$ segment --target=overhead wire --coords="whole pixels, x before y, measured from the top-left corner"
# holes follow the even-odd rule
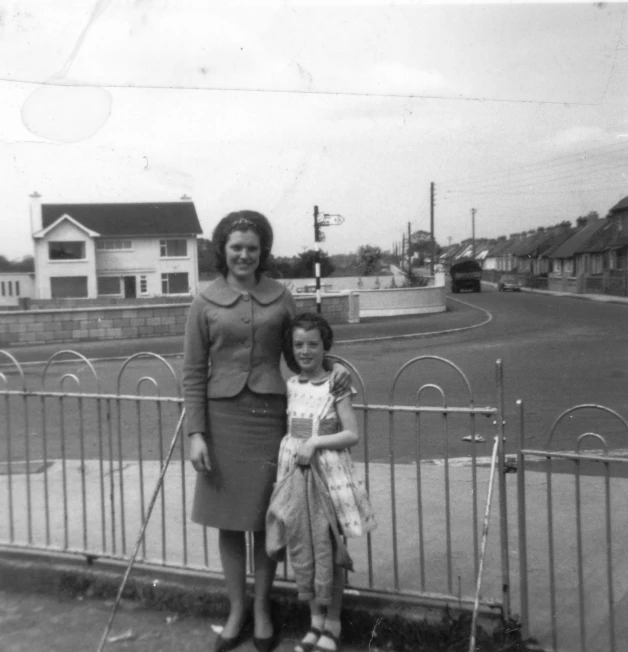
[[[611,155],[615,151],[621,151],[628,147],[628,142],[619,142],[598,146],[577,152],[577,153],[566,154],[542,160],[534,163],[522,164],[516,168],[502,169],[494,174],[475,173],[462,178],[456,177],[441,179],[440,184],[445,185],[452,183],[459,183],[462,185],[476,184],[478,180],[493,179],[498,179],[505,176],[511,176],[513,172],[520,173],[523,171],[533,171],[536,167],[544,170],[554,167],[558,165],[579,163],[581,158],[589,159],[604,155],[604,152],[596,156],[592,154],[601,150],[612,150]]]

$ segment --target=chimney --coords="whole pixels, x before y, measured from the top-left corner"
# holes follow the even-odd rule
[[[42,221],[42,215],[41,196],[36,191],[30,195],[31,201],[30,209],[31,231],[31,235],[39,231],[43,228]]]

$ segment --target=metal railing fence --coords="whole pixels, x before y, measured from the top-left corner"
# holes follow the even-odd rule
[[[98,371],[82,354],[61,350],[43,365],[37,390],[30,387],[34,372],[21,366],[9,352],[1,351],[0,388],[0,445],[6,452],[6,461],[0,465],[0,489],[6,497],[0,520],[0,543],[4,545],[67,552],[89,558],[129,559],[129,546],[146,518],[146,500],[162,471],[166,449],[180,419],[183,406],[176,370],[166,359],[152,353],[139,353],[125,360],[117,371],[109,364]],[[478,507],[486,488],[488,462],[478,454],[477,416],[491,418],[491,433],[499,435],[498,469],[504,470],[502,363],[497,363],[495,407],[476,407],[469,380],[454,363],[436,356],[418,356],[402,366],[393,379],[387,404],[370,404],[363,378],[349,361],[337,358],[351,370],[358,393],[354,405],[361,423],[362,441],[355,451],[356,468],[362,472],[380,527],[349,545],[358,571],[350,576],[349,590],[372,590],[393,596],[428,597],[456,604],[473,604],[480,559],[481,516]],[[189,498],[193,491],[195,474],[186,462],[185,438],[180,435],[137,557],[140,562],[207,572],[220,570],[216,531],[188,524]],[[503,475],[499,473],[500,537],[486,563],[501,569],[488,579],[482,605],[509,610],[508,543]],[[403,405],[397,398],[413,383],[412,375],[426,363],[441,365],[464,386],[462,404],[450,406],[445,390],[438,383],[422,382],[411,391],[415,401]],[[451,457],[452,442],[466,435],[471,453],[464,465]],[[424,453],[425,445],[435,439],[442,453],[438,460]],[[373,461],[373,445],[386,448],[386,456]],[[162,387],[170,384],[172,395],[164,395]],[[403,464],[396,458],[403,448]],[[455,465],[456,485],[450,477]],[[286,564],[283,577],[291,578]],[[427,396],[437,397],[428,405]]]
[[[626,638],[618,648],[616,614],[621,605],[615,596],[625,594],[623,542],[628,519],[624,509],[628,458],[610,454],[607,439],[598,433],[588,432],[576,435],[574,451],[551,451],[552,440],[560,425],[570,422],[585,410],[598,412],[600,423],[605,419],[618,425],[624,437],[628,434],[628,421],[611,408],[596,404],[580,404],[566,410],[557,417],[550,429],[544,450],[525,447],[524,403],[518,401],[520,412],[519,443],[517,472],[520,608],[524,639],[533,634],[547,650],[576,650],[596,652],[624,649]],[[585,444],[602,450],[584,451]]]

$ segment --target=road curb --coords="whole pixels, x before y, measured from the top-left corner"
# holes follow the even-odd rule
[[[348,340],[337,340],[334,344],[340,345],[368,343],[380,341],[386,341],[423,338],[449,334],[471,330],[486,325],[492,321],[493,315],[485,309],[452,297],[447,297],[445,300],[454,301],[483,313],[487,316],[484,321],[477,324],[451,329],[445,329],[437,331],[396,335],[354,339]]]
[[[395,596],[393,604],[389,595],[355,590],[348,588],[343,603],[343,641],[369,649],[374,647],[399,650],[434,649],[456,649],[464,638],[468,639],[472,606],[468,601],[454,602],[423,595],[414,599]],[[6,547],[0,547],[0,585],[15,593],[23,592],[86,598],[115,599],[127,562]],[[228,601],[220,574],[138,565],[131,572],[122,599],[153,610],[166,610],[202,617],[227,617]],[[493,652],[505,649],[524,650],[519,631],[512,623],[503,623],[500,607],[481,606],[478,624],[478,650]],[[297,601],[293,584],[277,581],[273,589],[272,596],[279,621],[286,633],[300,634],[309,624],[309,613],[306,603]]]

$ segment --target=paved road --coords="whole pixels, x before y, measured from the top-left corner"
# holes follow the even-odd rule
[[[376,347],[367,345],[339,346],[337,352],[353,361],[366,378],[371,402],[386,402],[391,380],[396,369],[413,356],[428,355],[444,356],[455,363],[468,375],[477,405],[495,405],[495,360],[503,360],[505,411],[507,422],[508,447],[513,451],[519,423],[516,399],[524,400],[527,446],[544,446],[554,419],[564,410],[580,403],[601,403],[628,417],[627,371],[625,362],[628,357],[628,338],[625,333],[628,322],[628,305],[592,302],[574,298],[528,293],[501,293],[485,289],[481,294],[458,295],[467,302],[490,311],[494,319],[483,327],[449,335],[421,340],[386,343]],[[558,448],[575,449],[574,434],[591,431],[610,433],[608,441],[611,448],[628,449],[628,433],[621,431],[614,420],[603,418],[589,410],[570,420],[570,427],[557,433],[554,445]],[[444,373],[420,374],[417,369],[414,382],[406,384],[399,396],[411,401],[418,384],[433,378],[445,382]],[[447,404],[454,404],[463,397],[459,384],[451,382],[452,394]],[[493,425],[479,420],[478,431],[488,436]]]

